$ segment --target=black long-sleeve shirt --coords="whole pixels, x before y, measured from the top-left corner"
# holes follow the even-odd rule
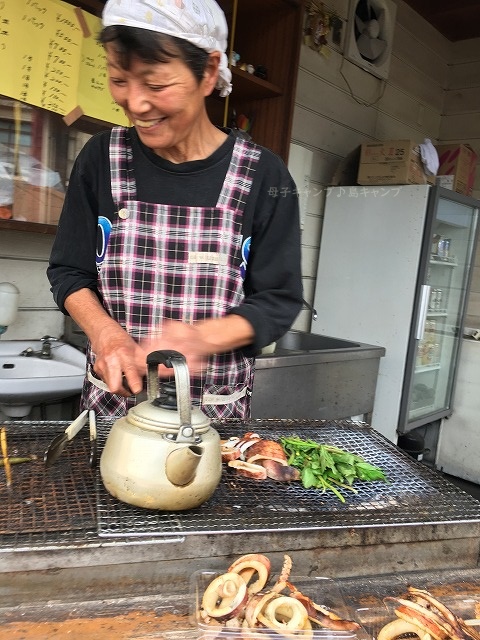
[[[254,344],[243,350],[246,355],[253,355],[264,346],[276,340],[288,330],[299,312],[302,304],[301,258],[298,196],[294,182],[282,160],[270,151],[262,147],[261,157],[257,164],[251,191],[245,206],[242,233],[244,238],[251,236],[251,248],[244,285],[245,298],[242,304],[229,311],[247,318],[255,332]],[[89,288],[98,294],[96,259],[98,215],[113,219],[117,211],[111,195],[109,151],[110,130],[93,136],[78,155],[73,168],[47,272],[55,302],[66,315],[64,302],[69,295],[82,288]],[[215,207],[230,161],[235,138],[231,132],[221,147],[206,159],[176,164],[162,158],[143,145],[132,127],[131,134],[134,167],[138,200],[180,206]]]

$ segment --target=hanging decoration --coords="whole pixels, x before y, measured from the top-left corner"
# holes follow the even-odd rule
[[[321,3],[311,2],[307,12],[304,33],[304,43],[312,49],[327,57],[330,53],[328,46],[328,37],[332,28],[332,20],[335,16]]]

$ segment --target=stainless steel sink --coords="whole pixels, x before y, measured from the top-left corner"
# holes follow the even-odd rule
[[[335,337],[291,330],[278,340],[273,351],[257,356],[255,377],[252,399],[252,418],[321,419],[342,419],[360,415],[368,422],[373,408],[380,358],[385,355],[385,349],[379,346],[346,340]]]
[[[282,350],[297,351],[317,351],[358,348],[360,347],[360,343],[353,342],[333,337],[308,333],[293,330],[286,333],[276,344],[276,351]]]

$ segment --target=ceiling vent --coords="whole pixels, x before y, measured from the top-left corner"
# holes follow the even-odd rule
[[[344,55],[346,59],[378,78],[387,79],[389,72],[396,13],[396,6],[392,0],[351,0],[350,6],[345,49]]]

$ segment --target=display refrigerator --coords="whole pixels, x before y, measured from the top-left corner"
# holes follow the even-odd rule
[[[382,186],[342,186],[328,189],[321,238],[314,301],[318,316],[311,326],[312,332],[383,346],[387,351],[380,363],[371,425],[395,443],[399,435],[452,414],[456,374],[478,229],[479,201],[444,188],[428,185]]]

